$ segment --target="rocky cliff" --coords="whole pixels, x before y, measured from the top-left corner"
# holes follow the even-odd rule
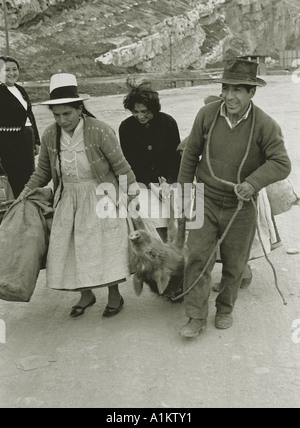
[[[78,75],[108,75],[113,73],[133,71],[144,72],[162,72],[204,68],[209,65],[221,62],[226,56],[256,53],[277,57],[279,50],[299,47],[300,37],[300,5],[298,0],[96,0],[6,0],[10,55],[18,57],[23,65],[23,75],[45,77],[54,72],[67,70]],[[3,0],[0,0],[0,44],[1,54],[5,53],[6,39]]]

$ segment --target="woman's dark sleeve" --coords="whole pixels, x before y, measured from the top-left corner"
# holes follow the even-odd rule
[[[180,154],[177,149],[180,142],[180,136],[178,127],[177,122],[172,117],[168,126],[167,134],[169,153],[167,172],[167,176],[166,179],[169,184],[176,182],[178,176],[180,165],[181,158]]]
[[[130,165],[138,181],[143,183],[147,185],[151,182],[151,177],[147,174],[148,169],[140,158],[137,154],[137,149],[135,141],[133,137],[134,130],[124,121],[119,125],[119,138],[121,147],[123,152],[126,159]]]

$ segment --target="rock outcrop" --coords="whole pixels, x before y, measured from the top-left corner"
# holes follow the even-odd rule
[[[11,50],[27,63],[43,57],[50,72],[58,71],[58,57],[68,62],[68,67],[85,64],[89,67],[96,60],[98,67],[104,70],[121,72],[131,70],[142,72],[162,72],[204,68],[208,65],[220,62],[228,55],[245,55],[253,53],[274,56],[282,49],[299,47],[300,39],[300,6],[297,0],[119,0],[113,6],[111,0],[6,0],[9,32]],[[0,8],[0,44],[2,53],[5,46],[5,24],[3,4]]]
[[[140,71],[147,72],[152,71],[161,72],[165,72],[169,70],[175,71],[189,67],[202,68],[210,61],[219,60],[222,54],[224,43],[232,38],[230,30],[226,24],[224,15],[220,11],[220,6],[224,4],[226,0],[212,0],[205,2],[200,2],[192,9],[187,11],[183,14],[165,19],[151,29],[150,34],[145,34],[139,41],[113,49],[96,58],[96,62],[100,62],[107,65],[112,64],[119,67],[130,67],[134,66]],[[204,53],[200,50],[205,46],[207,35],[206,27],[214,27],[218,28],[219,36],[217,34],[210,50]]]

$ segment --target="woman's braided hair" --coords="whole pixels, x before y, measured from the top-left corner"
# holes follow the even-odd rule
[[[59,164],[60,178],[61,184],[59,197],[57,203],[60,201],[62,194],[64,185],[63,184],[62,176],[61,157],[61,145],[60,141],[61,137],[61,128],[56,122],[56,146]]]
[[[64,187],[62,176],[61,152],[61,127],[56,122],[56,147],[58,158],[59,163],[60,179],[61,182],[60,191],[59,197],[57,201],[57,205],[60,200],[61,199]],[[96,118],[95,117],[95,116],[87,110],[83,102],[81,101],[78,101],[74,102],[65,104],[73,108],[78,109],[82,106],[82,113],[90,117]],[[52,110],[53,106],[54,105],[49,105],[50,109]]]

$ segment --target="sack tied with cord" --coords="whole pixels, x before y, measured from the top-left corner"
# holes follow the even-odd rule
[[[0,227],[0,299],[8,301],[23,302],[29,302],[34,291],[40,270],[45,267],[45,262],[48,248],[49,234],[49,229],[53,212],[52,204],[53,200],[53,194],[51,188],[38,188],[29,192],[24,200],[16,202],[9,208],[4,217]]]

